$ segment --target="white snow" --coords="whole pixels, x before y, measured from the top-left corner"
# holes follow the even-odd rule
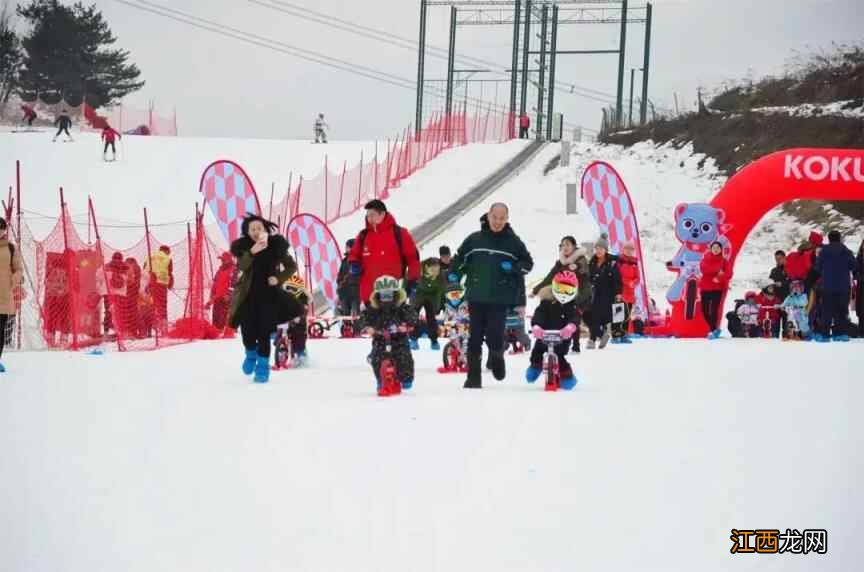
[[[337,142],[317,146],[307,141],[260,140],[125,136],[118,144],[119,160],[110,164],[102,162],[102,145],[97,133],[74,133],[75,141],[71,143],[51,142],[53,132],[18,133],[0,133],[0,182],[15,186],[15,161],[20,159],[22,172],[22,205],[28,222],[37,238],[42,238],[50,231],[60,212],[58,190],[61,186],[79,232],[87,236],[87,197],[92,195],[98,221],[116,226],[131,225],[135,228],[106,228],[102,237],[115,248],[126,248],[138,242],[143,234],[143,208],[147,207],[154,234],[165,243],[186,238],[186,221],[194,221],[194,204],[203,202],[199,189],[200,176],[209,164],[220,159],[231,159],[244,168],[254,184],[263,209],[269,202],[272,183],[275,187],[275,202],[285,195],[292,173],[295,187],[301,174],[307,179],[316,176],[323,168],[326,154],[333,172],[347,160],[349,168],[360,161],[361,150],[367,158],[374,154],[375,142]],[[380,143],[379,154],[387,145]]]
[[[369,340],[310,340],[308,369],[274,373],[268,386],[254,385],[240,374],[241,344],[237,339],[192,344],[147,353],[7,353],[0,389],[0,570],[13,572],[298,571],[494,570],[501,571],[638,570],[855,570],[863,560],[864,460],[859,443],[864,427],[858,406],[864,399],[862,343],[820,345],[761,340],[643,340],[571,357],[580,383],[573,392],[547,393],[522,381],[527,356],[508,356],[508,379],[500,383],[485,374],[482,392],[462,390],[463,375],[437,375],[440,356],[422,339],[413,390],[397,398],[377,399],[367,357]],[[578,182],[585,165],[598,158],[614,164],[629,187],[641,220],[650,292],[659,303],[673,277],[662,265],[679,247],[672,231],[672,211],[679,201],[707,201],[723,182],[712,161],[683,148],[643,143],[630,148],[577,144],[569,167],[541,173],[559,149],[550,145],[519,175],[429,243],[422,254],[433,255],[441,243],[456,248],[493,201],[509,202],[513,226],[535,256],[534,281],[552,266],[561,235],[593,242],[598,230],[583,204],[578,215],[565,216],[564,183]],[[90,144],[20,144],[0,134],[0,177],[23,148],[28,153],[25,189],[37,188],[49,214],[56,213],[55,178],[74,180],[76,202],[99,190],[100,216],[134,220],[143,200],[152,200],[161,220],[185,219],[196,197],[200,170],[231,144],[248,149],[238,158],[261,188],[255,173],[302,167],[300,144],[188,141],[152,138],[131,145],[127,161],[103,168]],[[475,146],[449,151],[396,190],[388,204],[402,226],[420,224],[522,148],[517,142],[500,146]],[[731,555],[730,529],[828,529],[828,555]],[[772,212],[738,258],[734,288],[744,289],[770,271],[774,245],[808,233]],[[357,215],[333,225],[341,242],[362,226]],[[284,150],[297,146],[297,162],[279,162]],[[161,158],[133,170],[134,157]],[[349,157],[360,147],[345,145]]]
[[[140,354],[23,353],[12,356],[0,385],[0,569],[16,572],[284,571],[513,570],[762,570],[767,559],[781,570],[853,570],[862,559],[864,459],[859,443],[864,421],[857,408],[864,398],[859,378],[864,361],[861,343],[822,346],[755,340],[646,340],[572,358],[580,383],[572,393],[550,394],[521,380],[526,357],[508,357],[509,379],[499,383],[486,374],[481,392],[462,390],[462,377],[435,374],[440,357],[421,340],[415,389],[390,399],[375,398],[373,378],[365,362],[368,340],[310,341],[311,368],[274,373],[268,386],[253,385],[239,373],[240,341],[210,342]],[[828,555],[730,555],[730,528],[827,528]]]
[[[864,118],[864,103],[860,100],[843,100],[825,104],[812,104],[808,103],[792,106],[769,106],[751,109],[755,112],[769,114],[784,114],[797,117],[826,116],[835,116],[860,119]]]

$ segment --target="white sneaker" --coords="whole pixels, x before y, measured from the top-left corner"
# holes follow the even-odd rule
[[[602,336],[599,342],[599,349],[604,349],[607,345],[610,339],[610,333],[607,329]]]

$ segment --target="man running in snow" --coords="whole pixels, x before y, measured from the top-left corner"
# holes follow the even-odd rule
[[[318,117],[315,119],[314,126],[315,143],[327,143],[326,129],[330,126],[325,122],[323,113],[319,113]]]
[[[106,124],[101,133],[101,138],[104,143],[103,154],[103,160],[107,160],[106,156],[109,145],[110,145],[112,152],[112,161],[116,159],[116,155],[115,138],[122,138],[121,134]]]
[[[64,109],[60,116],[58,116],[54,123],[55,126],[58,126],[58,130],[51,142],[56,142],[57,138],[61,133],[65,133],[68,138],[67,141],[73,141],[72,135],[68,132],[72,125],[72,122],[68,114],[67,110]]]

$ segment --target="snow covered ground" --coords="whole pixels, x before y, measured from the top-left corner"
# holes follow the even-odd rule
[[[762,340],[647,340],[572,357],[579,384],[573,392],[547,393],[522,381],[527,356],[508,356],[509,379],[498,383],[485,374],[482,392],[463,391],[463,377],[436,374],[441,356],[421,340],[414,390],[397,398],[377,399],[366,358],[369,340],[311,340],[308,369],[274,373],[268,386],[253,385],[239,373],[240,340],[204,342],[147,353],[78,353],[18,352],[5,355],[0,387],[0,570],[14,572],[261,571],[662,570],[855,570],[863,560],[864,456],[858,446],[864,427],[857,405],[864,400],[862,343],[820,345]],[[642,144],[629,148],[577,145],[570,166],[541,173],[559,149],[549,145],[526,169],[425,247],[423,255],[436,255],[439,244],[458,246],[493,200],[510,203],[512,223],[535,256],[537,281],[553,263],[561,235],[593,242],[598,232],[587,210],[564,216],[564,182],[578,182],[584,166],[598,158],[614,164],[630,188],[640,219],[651,294],[660,302],[673,276],[662,267],[679,246],[672,232],[672,210],[677,202],[708,200],[722,182],[710,162],[688,150]],[[474,146],[448,152],[395,191],[389,205],[402,226],[418,224],[520,150],[520,142],[500,146]],[[827,555],[730,554],[730,529],[827,529]],[[738,260],[735,289],[768,274],[774,242],[784,233],[767,227],[769,216]],[[334,226],[341,242],[363,224],[358,215]],[[177,217],[187,200],[162,196],[163,216]],[[103,215],[119,218],[135,206],[127,201]],[[13,145],[0,136],[0,150]],[[197,177],[187,195],[197,194]]]
[[[864,103],[860,100],[843,100],[825,104],[804,104],[793,106],[775,106],[755,108],[752,111],[760,113],[770,114],[779,113],[799,117],[822,116],[836,116],[859,119],[864,118]]]
[[[510,377],[499,384],[486,375],[482,392],[462,390],[463,376],[437,375],[438,354],[425,349],[416,354],[417,378],[411,393],[388,399],[377,398],[365,358],[370,344],[365,340],[311,341],[311,368],[274,373],[268,386],[253,385],[239,373],[240,342],[228,339],[147,353],[103,355],[36,353],[14,354],[0,384],[0,570],[15,572],[285,571],[622,570],[853,570],[862,560],[864,457],[858,444],[863,433],[862,344],[817,346],[771,341],[646,340],[573,358],[580,383],[573,392],[550,394],[521,380],[526,357],[509,356]],[[827,528],[828,555],[730,555],[730,528]]]

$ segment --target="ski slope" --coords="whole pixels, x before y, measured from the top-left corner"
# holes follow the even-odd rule
[[[644,570],[723,572],[730,570],[851,571],[863,561],[864,459],[859,443],[863,431],[862,343],[819,345],[757,340],[646,340],[572,358],[580,383],[573,392],[552,394],[522,381],[526,357],[508,356],[509,379],[497,383],[486,372],[483,391],[462,390],[463,377],[435,374],[440,357],[421,339],[415,388],[400,397],[377,398],[365,357],[369,340],[310,341],[311,368],[273,373],[269,385],[253,385],[240,372],[240,340],[206,342],[147,353],[106,354],[28,353],[11,355],[0,388],[0,569],[11,572],[302,571],[497,571]],[[827,528],[828,555],[730,555],[730,528]]]
[[[3,360],[9,371],[0,377],[0,569],[5,572],[306,571],[601,571],[856,570],[863,560],[864,458],[859,443],[864,427],[858,406],[864,399],[862,342],[821,345],[763,340],[645,340],[570,357],[580,383],[573,392],[548,393],[523,381],[527,356],[507,356],[509,378],[497,383],[485,372],[482,392],[462,390],[463,375],[437,375],[440,356],[421,339],[414,390],[397,398],[377,399],[367,358],[369,340],[310,340],[310,367],[273,373],[269,385],[254,385],[239,372],[242,348],[237,339],[203,342],[146,353],[9,352]],[[707,200],[722,182],[708,161],[689,150],[643,144],[630,148],[577,145],[569,166],[542,173],[559,148],[549,145],[522,172],[432,240],[421,254],[435,255],[440,244],[459,246],[494,200],[510,203],[512,224],[536,258],[530,281],[539,280],[555,260],[559,238],[567,233],[589,243],[598,235],[590,214],[564,215],[564,183],[578,182],[583,167],[596,158],[609,161],[623,174],[640,217],[650,292],[661,304],[672,275],[662,267],[679,246],[672,232],[672,210],[678,202]],[[395,190],[387,204],[403,227],[422,222],[522,149],[521,141],[499,146],[472,146],[448,151]],[[731,555],[730,529],[827,529],[827,555]],[[739,256],[733,288],[748,288],[771,269],[773,245],[807,233],[772,212]],[[137,195],[155,192],[143,183],[134,194],[119,195],[111,218],[140,208]],[[162,216],[185,218],[186,201],[156,192]],[[362,212],[333,225],[340,243],[362,227]],[[116,184],[152,176],[145,165]],[[84,181],[92,165],[63,167]],[[185,147],[171,160],[185,165]]]

